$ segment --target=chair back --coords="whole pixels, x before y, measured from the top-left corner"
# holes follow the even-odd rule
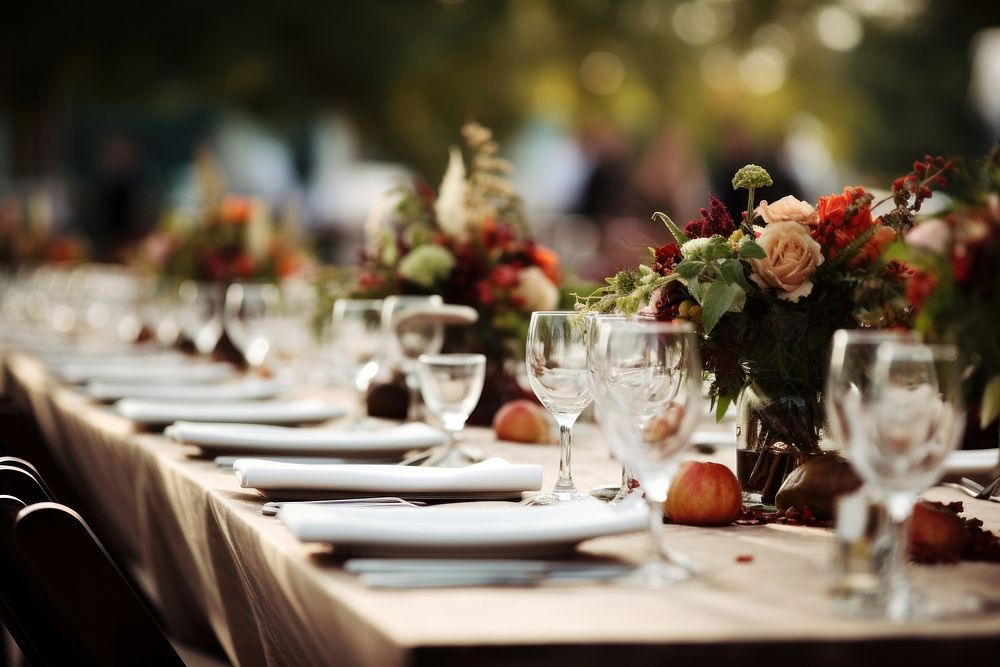
[[[29,622],[22,622],[20,630],[27,636],[28,648],[42,654],[40,664],[68,664],[181,666],[182,662],[153,617],[81,517],[69,507],[45,501],[28,504],[22,501],[11,526],[10,538],[13,548],[11,564],[26,588],[33,589],[42,619],[36,618],[29,604],[13,609],[13,615],[20,621],[25,613]],[[71,655],[50,655],[45,652],[55,646],[53,651]],[[9,502],[6,515],[18,507]]]
[[[32,475],[45,492],[50,500],[56,500],[55,496],[38,470],[32,463],[24,459],[14,456],[0,456],[0,467],[13,467],[22,469]]]

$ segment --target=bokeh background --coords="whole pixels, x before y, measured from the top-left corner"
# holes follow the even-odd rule
[[[1000,3],[989,0],[398,0],[244,3],[174,0],[164,3],[105,2],[9,3],[0,22],[0,226],[66,231],[86,240],[92,258],[119,259],[128,245],[156,225],[164,210],[193,196],[197,155],[212,154],[232,191],[259,195],[294,216],[327,262],[351,262],[373,200],[403,179],[420,176],[436,187],[461,124],[472,118],[496,130],[539,236],[562,253],[566,266],[587,277],[601,276],[628,262],[663,235],[648,215],[663,209],[682,221],[694,216],[710,191],[729,198],[731,172],[752,160],[775,174],[774,198],[790,192],[811,199],[853,183],[884,187],[925,152],[972,157],[985,153],[1000,133]]]

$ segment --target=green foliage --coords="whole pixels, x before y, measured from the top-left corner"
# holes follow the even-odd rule
[[[678,246],[682,246],[690,240],[672,220],[671,218],[664,213],[660,212],[655,212],[652,217],[663,222],[670,232]]]

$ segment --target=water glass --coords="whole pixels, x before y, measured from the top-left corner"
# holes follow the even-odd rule
[[[389,366],[398,366],[403,370],[409,392],[409,401],[407,415],[409,421],[419,421],[419,380],[416,371],[418,357],[422,354],[431,354],[439,352],[443,344],[443,327],[438,323],[426,323],[415,326],[397,327],[400,315],[410,308],[443,305],[443,298],[438,295],[420,295],[414,296],[394,295],[386,298],[383,303],[382,317],[384,341],[386,346],[386,361]]]
[[[333,307],[331,331],[331,342],[339,361],[345,366],[357,398],[357,413],[354,424],[363,424],[367,416],[366,399],[367,393],[371,380],[377,375],[379,368],[379,358],[382,348],[382,311],[383,303],[381,299],[338,299]]]
[[[486,357],[481,354],[453,354],[419,355],[417,371],[424,402],[428,409],[438,420],[449,436],[449,442],[442,447],[432,449],[420,465],[443,467],[459,467],[477,462],[479,458],[461,449],[458,442],[469,416],[478,404],[484,386]]]

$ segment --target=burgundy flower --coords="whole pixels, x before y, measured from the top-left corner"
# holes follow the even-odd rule
[[[727,237],[736,230],[736,226],[729,211],[723,202],[712,194],[709,200],[707,208],[700,209],[700,218],[689,222],[683,229],[684,234],[689,238],[705,238],[715,235]]]

